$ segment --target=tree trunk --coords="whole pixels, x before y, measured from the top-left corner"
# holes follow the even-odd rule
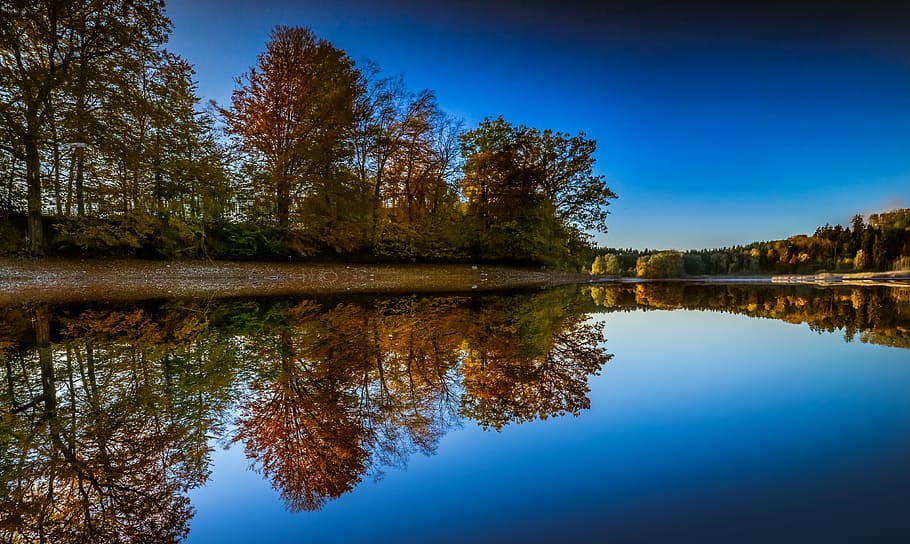
[[[68,170],[66,193],[64,205],[65,207],[65,215],[70,216],[72,215],[74,192],[74,185],[76,158],[74,152],[70,158],[70,162]]]
[[[44,251],[44,242],[42,216],[42,191],[40,169],[39,140],[37,132],[37,119],[29,119],[29,136],[25,139],[26,163],[27,203],[28,215],[27,227],[28,249],[29,254],[33,256],[42,256]]]
[[[33,324],[36,337],[36,346],[38,350],[44,407],[44,417],[55,417],[57,405],[56,390],[50,334],[48,310],[45,306],[36,306],[32,311]]]
[[[373,189],[373,206],[371,220],[371,241],[374,247],[378,244],[377,234],[380,218],[381,204],[382,177],[382,173],[385,161],[382,161],[377,168],[375,183]]]
[[[14,203],[13,195],[15,187],[15,177],[17,166],[16,155],[11,155],[11,161],[9,171],[9,175],[7,179],[7,187],[6,194],[5,211],[11,215],[12,215],[14,208]]]
[[[277,186],[276,202],[277,206],[277,221],[279,227],[285,229],[289,227],[290,195],[290,183],[285,175],[281,175],[278,181]]]
[[[164,202],[161,169],[161,140],[160,129],[156,127],[155,136],[155,157],[153,162],[154,196],[154,213],[160,217],[163,212],[164,206]]]
[[[85,56],[85,52],[83,50],[80,55],[79,64],[79,76],[77,88],[76,105],[76,114],[77,132],[76,136],[78,145],[76,149],[76,189],[77,216],[85,217],[84,172],[84,149],[87,139],[85,133],[86,99],[85,97],[87,85],[87,68]]]
[[[78,216],[82,217],[86,215],[84,188],[84,149],[79,147],[77,151],[76,178],[76,189],[77,211]]]
[[[63,215],[63,205],[61,185],[61,167],[60,144],[57,132],[56,121],[52,121],[53,155],[53,183],[54,197],[56,213],[58,217]]]

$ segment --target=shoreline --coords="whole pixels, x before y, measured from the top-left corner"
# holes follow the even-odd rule
[[[457,264],[331,264],[219,261],[146,261],[131,259],[29,259],[0,258],[0,305],[24,302],[81,302],[99,300],[134,300],[164,298],[324,295],[352,293],[460,293],[504,290],[537,289],[570,284],[595,284],[678,283],[725,285],[786,285],[910,287],[910,272],[899,272],[758,276],[693,276],[681,278],[660,278],[600,277],[587,274],[504,266]]]
[[[618,283],[625,284],[648,283],[678,283],[732,285],[738,284],[751,285],[807,285],[830,286],[873,286],[910,287],[910,271],[898,272],[871,272],[838,274],[830,273],[807,275],[734,276],[690,276],[675,278],[654,278],[610,277],[594,279],[594,283]]]
[[[466,292],[545,288],[553,286],[589,282],[591,277],[586,274],[515,267],[459,264],[414,264],[398,265],[376,264],[319,264],[223,261],[164,261],[69,259],[50,259],[33,260],[0,258],[0,304],[24,302],[72,302],[102,300],[136,300],[156,298],[275,296],[358,293],[391,293]]]

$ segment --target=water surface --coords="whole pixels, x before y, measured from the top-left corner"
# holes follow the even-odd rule
[[[2,540],[49,541],[325,542],[600,541],[904,541],[910,534],[905,518],[910,491],[910,289],[655,285],[565,288],[513,294],[358,298],[162,300],[68,305],[22,303],[5,308],[0,326],[0,534]]]

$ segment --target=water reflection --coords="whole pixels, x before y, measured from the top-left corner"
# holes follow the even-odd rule
[[[82,337],[51,340],[52,310],[41,305],[21,311],[20,316],[30,318],[35,343],[27,348],[7,338],[0,358],[3,368],[2,420],[0,424],[0,512],[4,513],[0,530],[6,542],[53,542],[174,541],[185,536],[192,511],[184,492],[205,479],[206,435],[195,428],[203,423],[187,417],[178,409],[180,390],[169,386],[168,366],[153,354],[154,346],[142,342],[155,336],[154,323],[141,323],[151,329],[140,338],[125,334],[132,323],[119,320],[113,315],[86,314]],[[100,328],[123,333],[115,342],[105,338]],[[64,318],[60,323],[72,330],[76,324]]]
[[[343,302],[327,310],[309,301],[285,309],[282,325],[258,332],[249,338],[250,360],[256,361],[248,396],[242,400],[235,440],[243,443],[247,455],[269,477],[292,510],[312,510],[352,489],[366,475],[377,476],[383,467],[404,465],[413,452],[432,454],[444,433],[464,416],[488,428],[583,410],[589,406],[587,382],[611,357],[600,350],[601,329],[585,322],[580,302],[571,291],[554,291],[533,296],[479,299],[451,298],[390,300],[366,306]]]
[[[293,511],[317,509],[391,467],[403,467],[414,453],[433,454],[441,438],[454,427],[470,421],[487,429],[582,412],[590,406],[588,383],[612,357],[602,349],[603,331],[589,320],[590,313],[679,308],[730,312],[807,324],[819,331],[842,331],[847,339],[910,348],[910,289],[819,289],[803,287],[642,284],[554,290],[512,296],[351,299],[168,301],[73,306],[21,305],[2,309],[0,325],[0,541],[46,542],[177,541],[186,535],[193,512],[186,492],[208,481],[212,444],[237,444]]]
[[[845,341],[849,342],[858,339],[863,342],[910,349],[910,288],[896,287],[852,288],[848,287],[822,288],[810,286],[733,285],[707,285],[672,283],[651,283],[628,285],[610,285],[591,287],[589,293],[598,311],[621,311],[662,309],[666,310],[681,309],[719,311],[780,320],[792,323],[805,323],[818,332],[843,332]]]
[[[239,442],[255,467],[269,478],[291,510],[312,510],[352,489],[365,477],[379,475],[384,467],[402,466],[415,451],[431,455],[447,430],[468,418],[487,429],[581,411],[589,406],[587,382],[611,357],[600,349],[601,329],[584,321],[591,302],[584,292],[563,289],[516,296],[403,298],[359,302],[351,300],[166,301],[137,304],[74,306],[21,305],[4,309],[0,327],[0,414],[0,538],[4,541],[177,541],[186,535],[193,512],[185,493],[208,480],[212,442]]]

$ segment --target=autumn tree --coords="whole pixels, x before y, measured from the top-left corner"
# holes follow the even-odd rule
[[[377,66],[369,63],[363,71],[365,93],[358,98],[351,169],[361,186],[369,190],[370,210],[370,237],[374,250],[384,255],[402,256],[406,253],[433,254],[432,250],[420,241],[432,237],[442,240],[455,229],[452,221],[457,215],[458,137],[460,122],[440,110],[433,92],[425,89],[416,93],[408,90],[402,77],[380,77]],[[396,247],[403,240],[404,246]]]
[[[521,209],[517,204],[534,193],[536,181],[534,174],[523,159],[522,152],[524,145],[524,131],[507,123],[501,117],[494,120],[487,118],[477,128],[463,132],[460,138],[462,155],[465,159],[462,191],[477,215],[485,221],[493,221],[519,213]]]
[[[331,185],[341,183],[341,165],[350,154],[349,138],[353,127],[356,100],[362,92],[359,74],[350,58],[327,41],[319,38],[308,28],[279,26],[272,31],[265,51],[259,57],[257,65],[237,81],[239,86],[232,95],[231,109],[220,109],[226,120],[228,134],[233,135],[250,160],[260,164],[267,176],[256,190],[269,195],[275,222],[281,229],[290,227],[303,199],[312,197],[330,200],[340,196]]]
[[[25,176],[27,189],[28,229],[28,250],[34,255],[43,254],[42,197],[41,163],[40,154],[45,134],[46,123],[52,114],[51,108],[53,93],[62,87],[68,75],[69,66],[75,57],[74,41],[73,6],[52,0],[33,2],[3,1],[0,5],[0,100],[0,117],[10,138],[7,151],[25,161]]]
[[[367,92],[358,100],[358,117],[354,143],[354,169],[361,182],[370,188],[372,199],[372,220],[374,235],[379,225],[382,210],[393,206],[399,192],[391,172],[395,167],[396,157],[406,153],[405,149],[416,140],[428,132],[433,118],[438,112],[433,94],[426,90],[413,94],[408,91],[402,77],[378,78],[374,67],[370,67]]]
[[[559,218],[567,224],[575,228],[605,233],[609,201],[616,198],[616,194],[606,186],[604,176],[593,174],[596,141],[586,138],[584,133],[574,135],[546,130],[529,129],[529,139],[528,160],[539,177],[539,190],[553,205]]]

